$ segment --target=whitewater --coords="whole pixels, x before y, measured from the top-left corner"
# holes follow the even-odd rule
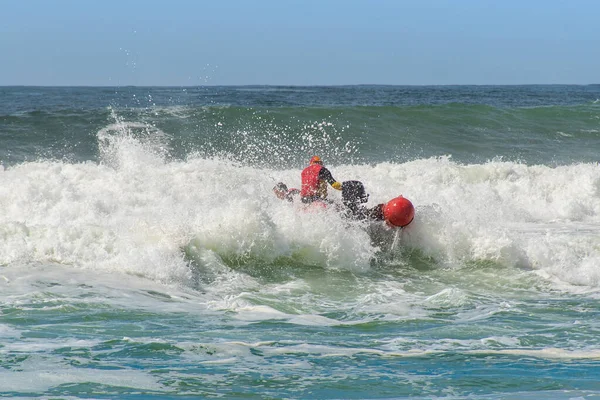
[[[9,397],[46,398],[219,398],[600,398],[600,177],[600,165],[590,157],[599,147],[600,109],[596,103],[544,104],[542,112],[528,104],[479,104],[476,94],[459,112],[457,102],[467,89],[459,87],[446,106],[416,99],[427,115],[444,114],[449,107],[464,116],[463,121],[413,119],[414,105],[379,105],[381,89],[366,108],[336,102],[326,87],[308,90],[336,104],[304,104],[307,89],[281,88],[287,100],[267,107],[260,100],[273,95],[273,88],[222,88],[232,104],[184,105],[172,103],[128,106],[92,99],[102,89],[82,88],[92,105],[65,109],[61,104],[75,94],[64,89],[63,102],[50,100],[41,109],[5,109],[0,127],[2,163],[0,170],[0,395]],[[377,225],[381,240],[373,240],[369,223],[346,220],[333,210],[311,211],[276,198],[271,189],[279,180],[298,188],[301,170],[312,154],[319,154],[338,181],[361,180],[370,196],[369,207],[403,194],[417,207],[414,222],[400,231]],[[570,114],[575,131],[543,124],[549,109]],[[444,125],[455,146],[445,153],[437,150]],[[500,127],[480,123],[491,115],[508,115]],[[346,90],[367,98],[371,88],[351,87]],[[550,150],[546,156],[528,150],[532,144]],[[422,94],[443,99],[435,89],[422,88]],[[375,111],[380,125],[366,129]],[[339,192],[329,189],[331,199],[340,200]],[[523,88],[523,98],[530,98],[532,88]],[[505,94],[514,102],[514,87]],[[167,89],[156,88],[155,99]],[[183,91],[173,87],[170,98]]]

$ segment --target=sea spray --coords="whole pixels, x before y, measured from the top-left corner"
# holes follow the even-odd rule
[[[0,119],[0,384],[0,394],[9,397],[164,397],[291,398],[506,397],[563,399],[598,395],[599,245],[598,114],[597,86],[457,87],[365,87],[326,88],[262,87],[148,88],[4,88]],[[278,200],[270,189],[280,181],[299,188],[301,170],[314,153],[321,156],[338,181],[361,180],[369,194],[369,207],[403,194],[416,206],[415,221],[398,233],[381,224],[348,221],[332,210],[308,212],[303,206]],[[329,199],[340,201],[339,192],[330,189]]]

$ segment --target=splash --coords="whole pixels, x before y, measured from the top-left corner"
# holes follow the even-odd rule
[[[57,263],[81,268],[123,272],[163,282],[194,286],[219,280],[224,274],[271,269],[283,264],[365,273],[378,264],[405,265],[415,251],[433,268],[460,268],[476,265],[541,271],[550,278],[573,285],[599,286],[600,276],[596,269],[600,258],[600,183],[597,164],[577,164],[553,168],[498,161],[465,165],[453,162],[449,157],[422,159],[406,163],[344,164],[332,168],[337,180],[361,179],[370,194],[371,206],[402,194],[417,206],[416,220],[395,239],[392,255],[382,256],[386,249],[373,241],[364,225],[347,223],[336,212],[307,213],[299,207],[277,200],[270,190],[279,179],[297,187],[300,170],[263,167],[219,157],[188,157],[185,161],[170,158],[169,137],[153,126],[119,120],[97,133],[102,155],[100,163],[37,162],[25,163],[0,170],[0,206],[4,211],[0,218],[0,264]]]

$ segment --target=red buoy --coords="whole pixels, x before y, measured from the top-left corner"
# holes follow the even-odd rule
[[[391,225],[397,227],[404,227],[411,223],[414,217],[415,211],[413,204],[401,195],[386,203],[383,209],[383,214],[386,222]]]

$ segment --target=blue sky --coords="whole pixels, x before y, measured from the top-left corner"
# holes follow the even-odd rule
[[[432,84],[577,84],[600,83],[600,0],[363,0],[162,0],[0,0],[0,85],[87,85],[102,86],[125,85],[314,85],[381,84],[415,85]]]

